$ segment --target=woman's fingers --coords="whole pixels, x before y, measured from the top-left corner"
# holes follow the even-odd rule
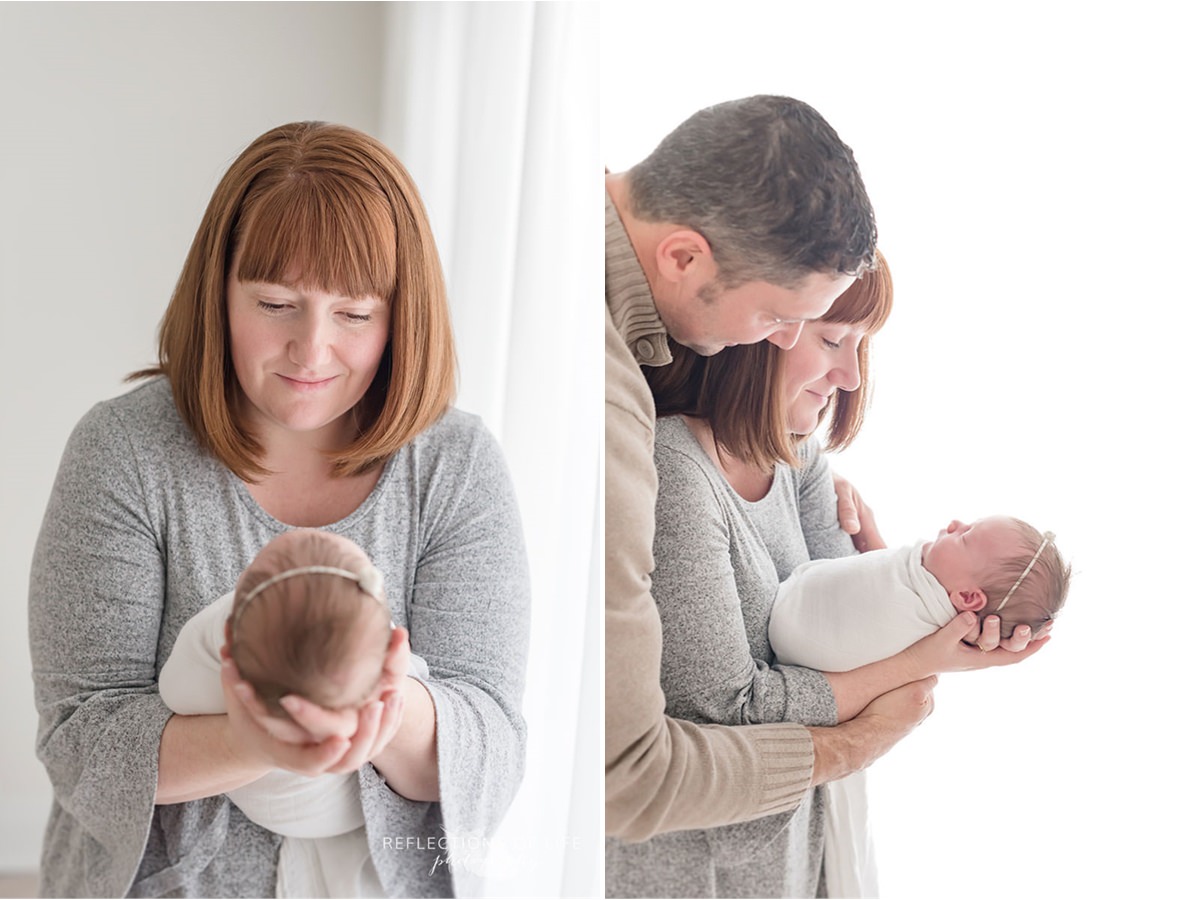
[[[328,710],[299,695],[288,695],[279,701],[292,720],[272,716],[250,685],[241,679],[227,652],[222,653],[221,679],[240,746],[275,767],[311,776],[327,773],[341,774],[355,771],[383,750],[398,731],[403,712],[403,697],[400,686],[406,675],[410,654],[407,631],[396,629],[385,657],[381,699],[364,704],[359,710]]]
[[[1017,641],[1017,645],[1022,645],[1022,650],[1010,650],[1003,646],[1003,641],[998,648],[992,651],[982,653],[977,650],[972,650],[968,668],[973,669],[980,669],[1014,664],[1023,661],[1042,649],[1049,641],[1049,637],[1034,641]]]
[[[287,695],[279,701],[295,723],[311,735],[311,740],[323,740],[330,737],[352,738],[358,727],[357,709],[336,710],[326,709],[300,695]]]
[[[1028,625],[1021,625],[1014,629],[1013,633],[1009,638],[1001,639],[998,645],[1002,648],[1014,652],[1021,652],[1029,645],[1032,639],[1032,631]]]
[[[384,691],[397,689],[408,672],[411,652],[408,631],[401,627],[395,627],[392,632],[390,642],[385,655],[383,666],[382,686]]]
[[[224,660],[221,667],[221,682],[225,697],[227,714],[235,752],[244,760],[267,766],[281,767],[281,759],[291,750],[311,744],[312,738],[297,726],[283,719],[270,716],[249,685],[240,679],[231,661]]]
[[[283,749],[277,754],[275,762],[277,767],[302,775],[313,777],[332,771],[332,766],[345,756],[350,743],[346,738],[332,737],[317,744],[297,745],[283,745]]]
[[[836,497],[839,525],[851,536],[855,547],[861,552],[879,549],[884,549],[886,545],[877,527],[872,509],[867,505],[853,485],[834,472],[833,480]]]
[[[979,650],[986,652],[996,649],[1000,643],[1000,621],[997,616],[992,615],[985,617],[979,636],[975,642]]]
[[[1022,658],[1030,654],[1025,651],[1037,648],[1048,640],[1051,628],[1051,622],[1040,628],[1036,636],[1028,625],[1017,626],[1010,637],[1000,639],[1000,619],[995,616],[987,616],[977,642],[979,650],[989,652],[998,648]]]
[[[383,702],[377,700],[367,703],[359,712],[359,725],[354,737],[349,741],[343,754],[327,771],[334,774],[343,774],[356,771],[368,761],[378,733],[385,706]]]
[[[404,695],[398,690],[388,692],[383,698],[384,706],[379,728],[374,744],[367,758],[372,759],[380,753],[392,739],[398,731],[403,718],[404,706]]]

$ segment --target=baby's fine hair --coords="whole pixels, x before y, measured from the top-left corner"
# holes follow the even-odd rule
[[[365,554],[347,539],[314,529],[296,529],[277,538],[265,546],[238,580],[230,623],[230,653],[240,674],[253,688],[273,715],[286,716],[278,700],[294,693],[330,709],[359,705],[375,686],[352,683],[356,663],[361,661],[364,645],[377,652],[380,672],[390,639],[390,618],[382,594],[378,599],[364,591],[357,581],[335,574],[305,573],[282,579],[247,599],[258,585],[283,572],[306,566],[328,566],[358,573],[370,564]]]
[[[1063,606],[1070,585],[1071,567],[1063,559],[1053,540],[1047,540],[1031,570],[1021,579],[1022,574],[1039,549],[1045,536],[1026,522],[1012,517],[1011,524],[1019,537],[1017,554],[997,561],[986,574],[982,588],[989,602],[979,615],[999,615],[1001,620],[1001,637],[1010,637],[1017,626],[1026,625],[1036,634],[1043,625],[1055,618]],[[999,613],[996,609],[1020,578],[1020,584]]]

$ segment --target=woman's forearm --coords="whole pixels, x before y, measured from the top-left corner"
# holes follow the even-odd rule
[[[221,794],[256,780],[270,771],[270,766],[248,763],[235,754],[229,739],[228,715],[174,715],[167,722],[160,742],[157,785],[155,803],[161,805],[179,803]]]
[[[838,722],[845,722],[856,717],[869,704],[878,697],[901,686],[934,674],[933,670],[923,670],[919,660],[906,650],[885,659],[844,672],[824,673],[831,687],[838,713]]]
[[[401,687],[404,700],[402,724],[391,742],[371,761],[393,792],[413,801],[437,801],[441,798],[437,760],[437,737],[435,708],[430,694],[421,682],[413,678],[404,678]]]

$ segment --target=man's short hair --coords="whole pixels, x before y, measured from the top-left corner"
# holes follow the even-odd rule
[[[876,236],[873,211],[852,152],[820,114],[810,106],[793,98],[761,95],[719,104],[697,112],[670,133],[646,159],[628,171],[631,211],[639,220],[677,224],[702,233],[712,249],[721,284],[727,288],[758,280],[789,288],[814,271],[859,275],[873,264]]]

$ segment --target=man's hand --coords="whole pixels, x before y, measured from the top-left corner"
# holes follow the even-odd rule
[[[878,530],[872,510],[864,501],[853,485],[834,472],[833,480],[837,501],[838,518],[841,526],[852,538],[855,547],[860,553],[872,550],[885,549],[887,545]]]
[[[810,728],[814,749],[813,786],[826,783],[867,768],[922,722],[933,710],[933,689],[937,682],[936,675],[901,686],[875,699],[854,719],[832,728]]]

